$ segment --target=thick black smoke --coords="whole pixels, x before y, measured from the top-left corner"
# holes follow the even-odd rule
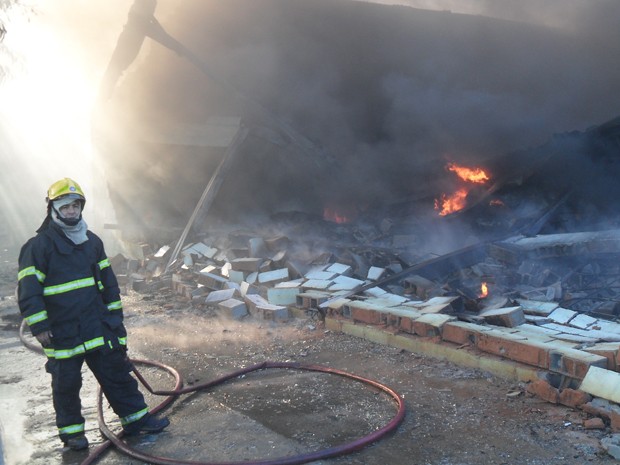
[[[404,198],[438,194],[443,186],[447,160],[469,163],[482,162],[546,143],[554,133],[585,129],[617,116],[620,108],[618,42],[606,41],[619,32],[616,2],[598,2],[574,28],[556,28],[486,17],[342,0],[213,0],[187,1],[159,0],[154,14],[163,28],[208,67],[208,75],[182,56],[147,38],[140,58],[119,82],[110,104],[129,134],[133,127],[164,127],[171,124],[203,122],[213,116],[239,116],[253,128],[267,128],[268,140],[251,136],[232,180],[225,183],[218,208],[244,213],[257,210],[274,211],[295,206],[319,212],[329,202],[363,208],[389,204]],[[279,128],[254,106],[256,101],[273,116],[285,121],[336,159],[332,165],[317,154],[313,161],[289,145],[271,144]],[[211,173],[197,176],[195,168],[189,184],[200,191]],[[184,175],[181,161],[174,176]],[[186,203],[193,197],[180,193]]]

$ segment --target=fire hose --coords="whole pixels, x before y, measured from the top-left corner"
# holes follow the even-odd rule
[[[175,369],[161,363],[147,360],[130,359],[135,376],[152,395],[167,396],[161,403],[151,410],[154,415],[175,401],[178,396],[214,387],[228,381],[256,371],[268,369],[283,369],[319,372],[336,375],[371,386],[389,395],[397,404],[397,413],[386,425],[361,438],[339,445],[317,451],[273,459],[237,462],[209,462],[187,461],[145,454],[131,447],[121,440],[123,433],[114,434],[106,425],[103,414],[103,396],[101,388],[98,389],[98,418],[99,428],[108,439],[94,449],[80,465],[90,465],[96,462],[109,447],[113,445],[126,455],[148,463],[160,465],[288,465],[301,464],[348,454],[361,449],[374,442],[396,429],[405,417],[405,405],[401,396],[395,391],[382,383],[337,369],[319,365],[290,362],[278,362],[266,361],[228,374],[214,380],[184,388],[182,378]],[[151,366],[165,370],[176,380],[173,390],[154,390],[137,369],[136,364]],[[25,332],[26,325],[23,320],[19,332],[20,341],[28,348],[36,352],[42,353],[42,348],[26,339]]]

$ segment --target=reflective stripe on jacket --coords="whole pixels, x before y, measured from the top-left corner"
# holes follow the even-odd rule
[[[69,358],[93,350],[118,348],[126,343],[126,333],[123,323],[123,313],[118,284],[100,238],[92,232],[87,232],[88,241],[78,245],[70,241],[56,224],[50,222],[47,227],[41,230],[22,247],[19,258],[18,287],[18,302],[20,310],[31,331],[35,335],[45,331],[52,331],[52,347],[43,348],[49,358]]]

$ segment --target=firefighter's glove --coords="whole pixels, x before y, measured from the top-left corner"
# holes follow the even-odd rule
[[[51,347],[52,332],[48,330],[38,334],[34,336],[40,344],[44,347]]]

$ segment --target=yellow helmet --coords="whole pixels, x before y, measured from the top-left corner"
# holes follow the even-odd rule
[[[57,181],[50,186],[47,192],[46,202],[50,203],[51,202],[65,197],[78,199],[85,203],[85,196],[79,184],[70,178],[64,178]]]

